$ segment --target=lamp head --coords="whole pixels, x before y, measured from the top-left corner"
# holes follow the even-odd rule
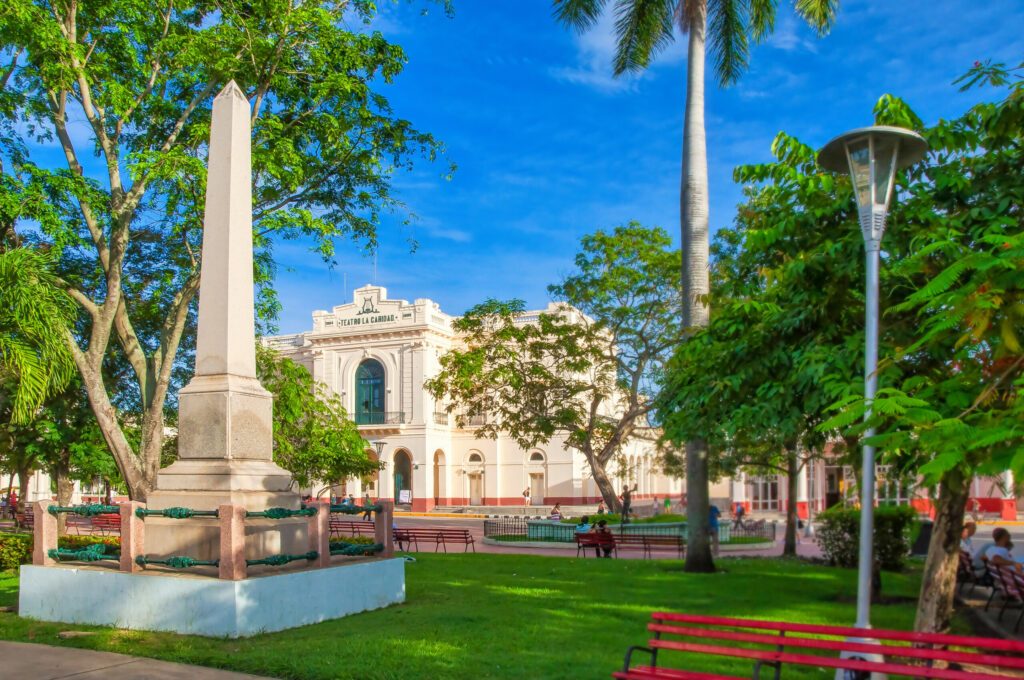
[[[849,173],[854,187],[861,225],[866,241],[878,244],[882,235],[886,213],[891,197],[896,171],[917,162],[923,158],[928,149],[927,142],[917,133],[904,128],[889,126],[869,126],[849,131],[829,141],[818,154],[819,165],[827,171]]]

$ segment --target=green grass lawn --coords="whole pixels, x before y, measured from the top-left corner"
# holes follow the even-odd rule
[[[682,573],[680,562],[668,560],[610,560],[490,554],[435,555],[420,552],[415,563],[407,563],[407,604],[322,624],[240,640],[231,640],[103,629],[96,636],[59,641],[57,632],[91,628],[29,621],[12,614],[0,614],[0,638],[108,650],[286,678],[306,679],[365,678],[607,678],[621,663],[627,646],[645,642],[645,624],[654,609],[846,625],[854,620],[855,572],[781,559],[720,559],[721,573],[700,575]],[[918,586],[918,574],[884,574],[885,595],[907,601],[873,608],[875,626],[910,629]],[[749,663],[694,657],[682,659],[688,668],[750,675]],[[17,597],[17,576],[12,572],[0,573],[0,604],[13,604]],[[791,668],[785,678],[832,677],[831,673]]]

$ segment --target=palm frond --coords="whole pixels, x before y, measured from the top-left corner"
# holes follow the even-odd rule
[[[671,43],[674,38],[674,28],[676,0],[618,0],[614,8],[617,45],[613,66],[615,75],[642,70],[648,66],[652,58]]]
[[[594,26],[599,19],[607,3],[607,0],[554,0],[554,16],[558,22],[570,27],[577,31],[582,32]]]
[[[796,0],[795,7],[797,13],[821,36],[826,35],[830,30],[838,12],[839,0]]]
[[[725,86],[735,83],[748,67],[749,57],[748,22],[750,18],[745,0],[708,0],[708,24],[709,44],[715,63],[716,74],[721,85]]]
[[[755,44],[763,41],[774,31],[777,12],[778,0],[749,0],[749,11],[750,35]]]

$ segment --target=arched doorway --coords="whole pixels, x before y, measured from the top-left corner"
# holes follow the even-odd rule
[[[412,497],[412,462],[409,453],[402,448],[395,453],[394,458],[393,478],[394,486],[394,497],[395,503],[411,503]],[[407,494],[402,494],[402,491],[407,491]]]
[[[444,477],[445,473],[445,453],[441,450],[437,450],[434,455],[433,468],[433,481],[434,501],[435,505],[440,505],[442,500],[446,495],[446,486]]]
[[[469,504],[472,506],[478,506],[483,505],[484,495],[484,485],[483,481],[484,467],[484,460],[482,455],[478,452],[473,452],[468,456],[467,463],[467,472]]]
[[[530,454],[527,470],[529,479],[530,501],[530,505],[545,505],[545,491],[546,487],[545,480],[545,457],[543,453],[539,451],[534,451]]]
[[[385,373],[383,365],[375,359],[366,359],[359,364],[356,373],[356,381],[355,422],[362,425],[371,424],[383,424],[385,420],[385,405],[384,401],[385,389]]]

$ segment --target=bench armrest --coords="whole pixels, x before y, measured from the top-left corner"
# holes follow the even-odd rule
[[[632,656],[635,651],[643,651],[649,654],[651,658],[651,665],[656,666],[656,652],[650,648],[642,646],[635,645],[629,647],[626,653],[623,666],[623,672],[627,673],[631,666]]]

